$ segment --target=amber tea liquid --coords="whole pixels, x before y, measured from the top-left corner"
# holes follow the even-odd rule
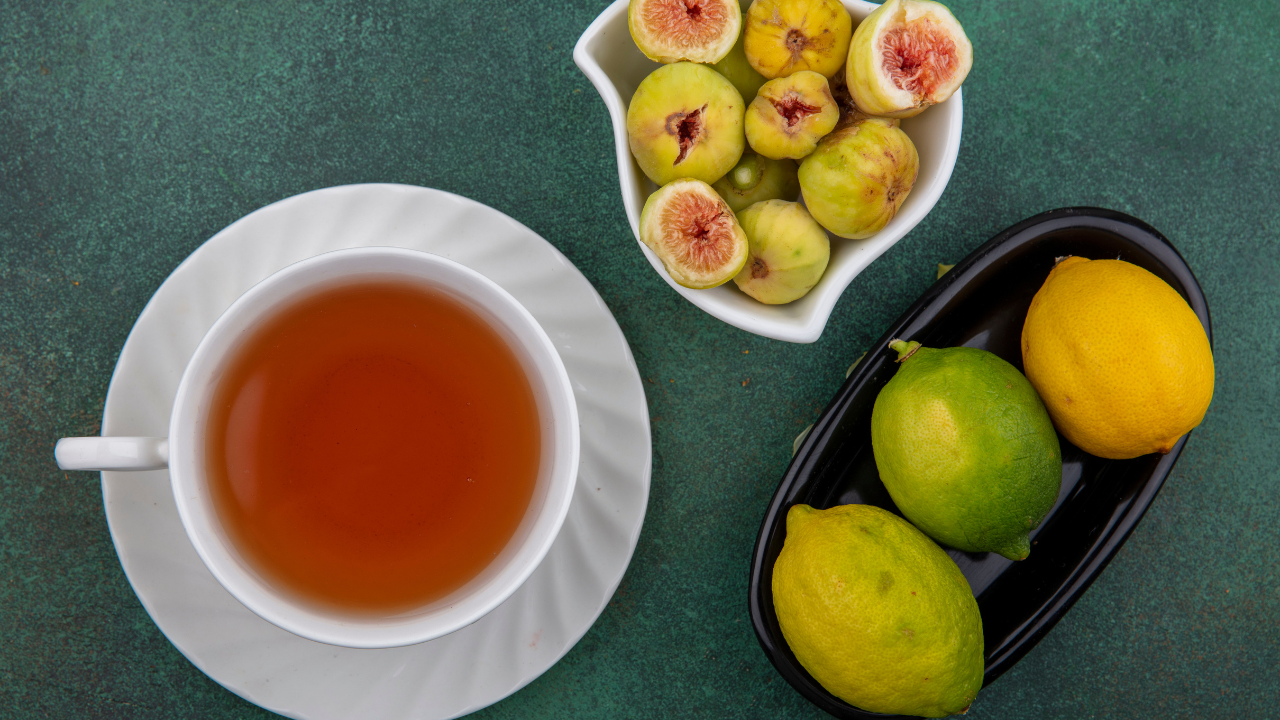
[[[424,605],[457,589],[484,570],[510,541],[529,506],[538,472],[541,442],[535,397],[517,356],[500,336],[474,312],[445,295],[406,284],[378,280],[326,290],[288,306],[260,327],[232,356],[214,391],[206,441],[209,480],[218,517],[239,550],[266,579],[318,604],[354,611],[388,613]]]

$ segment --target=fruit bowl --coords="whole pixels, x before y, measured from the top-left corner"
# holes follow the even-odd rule
[[[753,333],[780,340],[805,343],[817,341],[840,295],[858,274],[921,221],[939,199],[951,175],[959,149],[962,123],[962,93],[958,89],[950,99],[902,122],[901,127],[915,144],[921,161],[916,184],[896,215],[880,232],[865,240],[850,240],[831,236],[831,259],[821,281],[805,297],[785,305],[763,305],[739,291],[732,282],[709,290],[686,289],[672,281],[655,255],[639,241],[639,215],[648,196],[658,188],[638,167],[629,149],[626,127],[626,108],[639,83],[660,65],[644,57],[631,39],[627,24],[628,0],[616,0],[587,28],[574,48],[574,61],[602,96],[612,121],[622,200],[633,234],[652,266],[670,286],[699,308],[730,324]],[[858,0],[843,0],[856,24],[879,6]]]
[[[1092,208],[1067,208],[1044,213],[1011,227],[980,247],[939,280],[891,326],[851,373],[800,445],[765,515],[752,558],[748,605],[758,641],[780,674],[805,697],[836,718],[882,718],[887,716],[862,711],[829,694],[797,662],[781,633],[773,608],[772,569],[785,540],[786,512],[793,504],[804,503],[820,509],[851,503],[872,504],[900,514],[879,478],[870,442],[870,414],[879,391],[896,372],[896,355],[886,346],[893,337],[916,340],[929,347],[971,346],[991,351],[1022,370],[1020,333],[1030,302],[1060,255],[1121,259],[1151,271],[1185,297],[1212,341],[1209,309],[1193,273],[1170,243],[1149,225],[1122,213]],[[1059,435],[1063,461],[1062,486],[1054,507],[1032,536],[1030,557],[1016,563],[993,553],[970,553],[944,548],[964,573],[976,597],[983,622],[985,665],[984,686],[991,683],[1027,653],[1064,615],[1109,562],[1147,510],[1188,440],[1185,434],[1167,455],[1152,454],[1128,460],[1106,460],[1087,454]]]

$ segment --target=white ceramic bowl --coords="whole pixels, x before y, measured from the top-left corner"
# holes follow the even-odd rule
[[[713,316],[749,332],[784,341],[809,343],[818,339],[837,301],[853,278],[921,221],[939,199],[952,173],[960,143],[962,123],[962,101],[960,89],[947,101],[902,122],[902,128],[915,144],[921,162],[916,184],[896,216],[877,234],[865,240],[850,240],[831,236],[831,261],[822,279],[804,298],[779,307],[761,304],[739,291],[733,282],[708,290],[693,290],[677,285],[667,274],[658,258],[638,240],[639,214],[648,196],[658,188],[641,171],[630,152],[626,130],[626,108],[639,83],[660,65],[646,58],[633,43],[627,25],[628,0],[616,0],[585,30],[574,50],[574,61],[602,96],[613,124],[622,200],[634,235],[653,268],[681,295]],[[858,0],[843,0],[856,24],[879,6]],[[745,10],[750,0],[742,0]]]

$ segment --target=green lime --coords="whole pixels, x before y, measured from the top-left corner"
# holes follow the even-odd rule
[[[1038,526],[1052,508],[1060,488],[1062,468],[1060,445],[1048,413],[1033,387],[1015,367],[988,351],[964,347],[933,349],[895,339],[889,346],[899,353],[899,369],[875,400],[871,426],[873,451],[880,478],[904,516],[932,538],[951,547],[970,552],[995,552],[1015,561],[1026,558],[1030,551],[1029,532]]]
[[[800,663],[827,691],[857,707],[873,712],[939,717],[965,711],[981,687],[984,669],[982,621],[968,582],[950,557],[912,525],[878,506],[846,505],[823,510],[797,504],[788,511],[785,544],[773,568],[772,586],[775,611],[785,640]]]

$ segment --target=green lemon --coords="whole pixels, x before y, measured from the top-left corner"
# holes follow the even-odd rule
[[[1052,508],[1060,488],[1062,469],[1061,449],[1049,415],[1033,387],[1017,369],[989,351],[964,347],[933,349],[895,339],[889,346],[899,353],[899,370],[876,398],[871,421],[872,446],[880,478],[904,516],[933,539],[952,547],[969,552],[995,552],[1013,560],[1025,559],[1030,551],[1029,532],[1038,526]]]
[[[878,506],[847,505],[821,510],[798,504],[788,510],[785,544],[774,566],[772,582],[774,606],[784,638],[801,665],[829,692],[857,707],[873,712],[939,717],[965,711],[981,688],[984,668],[982,623],[978,608],[966,579],[950,557],[912,525]]]

